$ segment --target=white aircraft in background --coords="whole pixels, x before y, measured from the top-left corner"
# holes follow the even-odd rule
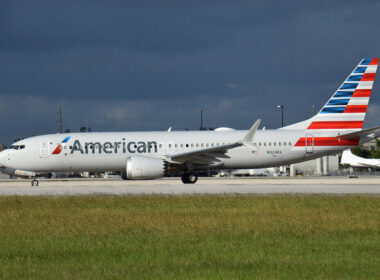
[[[342,153],[341,162],[339,162],[343,165],[348,165],[352,167],[363,167],[380,168],[380,159],[369,159],[360,157],[353,154],[349,148]]]
[[[155,179],[171,174],[181,175],[183,183],[196,183],[197,173],[205,170],[263,168],[292,164],[331,154],[365,143],[380,135],[380,127],[366,129],[362,128],[379,60],[378,58],[367,58],[362,60],[323,107],[319,113],[307,120],[278,129],[258,130],[260,119],[248,130],[190,131],[81,133],[53,134],[32,137],[14,143],[10,148],[0,153],[0,165],[10,168],[31,172],[114,171],[123,171],[123,179]],[[33,180],[32,185],[37,186],[39,181]]]

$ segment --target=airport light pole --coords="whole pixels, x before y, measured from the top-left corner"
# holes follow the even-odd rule
[[[281,127],[285,126],[284,125],[284,105],[277,105],[277,108],[281,108],[281,117],[282,115],[281,120]]]
[[[59,127],[58,132],[61,133],[63,132],[62,117],[62,109],[60,104],[58,114],[59,118],[58,123],[59,121]]]

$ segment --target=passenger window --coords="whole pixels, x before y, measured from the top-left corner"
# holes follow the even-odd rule
[[[183,146],[183,144],[180,144],[181,149]]]
[[[281,142],[279,142],[279,146],[281,146]]]
[[[263,143],[259,142],[259,146],[262,146],[262,144]]]
[[[206,143],[206,147],[209,147],[209,145],[210,144]]]
[[[284,146],[286,146],[286,142],[284,142]]]
[[[204,145],[205,144],[201,143],[201,147],[204,147]]]
[[[199,145],[200,144],[196,143],[196,147],[199,147]]]
[[[187,149],[189,146],[187,143],[186,145]]]
[[[275,143],[274,141],[273,146],[276,146],[276,142]]]
[[[266,146],[266,142],[262,143],[265,145],[263,146]]]
[[[211,147],[214,147],[214,143],[211,143]]]
[[[271,146],[271,142],[270,143],[269,141],[268,146]]]
[[[194,144],[192,142],[191,147],[194,147]]]
[[[288,146],[291,146],[291,142],[287,143],[290,145]]]
[[[168,144],[168,147],[171,148],[171,144]]]
[[[175,148],[177,148],[177,144],[175,144]]]

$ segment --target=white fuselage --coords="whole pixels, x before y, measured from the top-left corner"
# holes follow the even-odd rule
[[[14,146],[25,146],[21,149],[8,149],[0,153],[0,164],[8,168],[37,172],[82,171],[120,171],[125,170],[127,157],[137,155],[162,158],[175,154],[179,154],[232,143],[240,140],[247,132],[246,130],[234,131],[203,131],[161,132],[120,132],[53,134],[33,137],[22,140],[14,144]],[[320,132],[306,135],[308,143],[304,144],[305,130],[278,130],[260,130],[255,134],[252,145],[245,145],[228,150],[225,157],[208,167],[217,169],[228,168],[255,168],[270,167],[299,162],[329,154],[334,154],[354,145],[324,146],[314,145],[315,139],[323,137],[324,133]],[[62,143],[62,139],[70,138],[66,143]]]

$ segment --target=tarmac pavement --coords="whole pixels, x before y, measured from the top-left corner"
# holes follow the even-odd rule
[[[62,180],[54,179],[41,179],[38,187],[32,187],[29,180],[4,180],[0,181],[0,196],[22,195],[33,196],[47,196],[94,195],[106,194],[111,195],[148,195],[152,194],[171,195],[217,194],[332,194],[380,194],[380,177],[363,177],[359,178],[337,177],[315,177],[287,178],[282,177],[278,178],[200,178],[196,184],[183,184],[179,178],[166,178],[155,180],[133,181],[126,181],[114,179],[66,179]]]

